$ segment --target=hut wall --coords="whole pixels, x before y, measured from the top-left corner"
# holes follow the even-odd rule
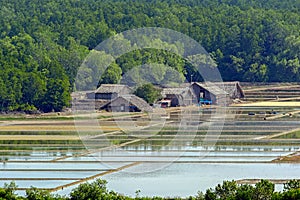
[[[223,95],[226,97],[218,97],[206,89],[196,84],[194,84],[193,83],[192,88],[194,91],[195,97],[196,95],[197,103],[201,102],[200,101],[200,98],[204,98],[203,99],[212,101],[212,104],[219,104],[219,102],[222,104],[221,102],[230,102],[228,101],[227,101],[228,95]]]
[[[169,106],[174,107],[180,106],[179,105],[180,103],[177,95],[173,94],[168,94],[166,95],[166,99],[172,100],[171,101],[171,105]]]
[[[192,105],[197,103],[196,98],[194,94],[191,90],[190,88],[187,93],[186,93],[182,96],[183,102],[182,104],[186,106]]]
[[[130,102],[123,98],[118,98],[114,100],[105,107],[102,109],[106,109],[107,111],[118,112],[140,112],[141,110],[139,109],[134,105]]]
[[[88,99],[95,99],[95,92],[89,92],[91,93],[87,93],[86,95]]]
[[[237,89],[237,98],[244,98],[244,95],[242,90],[239,86]]]
[[[192,88],[196,97],[197,103],[200,101],[200,91],[201,89],[198,85],[194,84],[193,83]]]
[[[210,93],[209,91],[205,90],[203,90],[204,94],[203,98],[209,100],[210,100],[214,103],[213,104],[217,101],[216,100],[215,96]]]
[[[179,106],[179,100],[176,96],[175,98],[172,98],[171,101],[171,107],[175,107]]]
[[[193,100],[194,99],[185,97],[183,100],[183,105],[186,106],[193,105]]]
[[[216,98],[208,91],[198,85],[194,84],[193,84],[192,88],[194,91],[194,93],[196,97],[197,103],[201,102],[200,101],[200,98],[204,98],[204,99],[213,101],[214,105],[216,102]]]
[[[106,109],[110,111],[117,112],[129,112],[129,105],[128,101],[124,100],[126,99],[119,98],[114,101],[108,104]]]

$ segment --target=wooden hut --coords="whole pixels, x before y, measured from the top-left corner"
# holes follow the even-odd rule
[[[170,105],[171,107],[182,106],[186,106],[191,105],[194,103],[196,103],[196,97],[193,91],[190,87],[180,87],[176,88],[163,88],[162,92],[161,93],[163,97],[164,100],[169,100],[171,101]]]
[[[106,104],[101,107],[100,109],[104,109],[108,111],[115,112],[152,112],[152,108],[147,102],[140,98],[134,95],[122,95],[110,101]]]
[[[193,83],[192,83],[191,87],[193,90],[196,97],[198,103],[204,103],[208,102],[210,104],[227,105],[230,103],[230,99],[229,94],[225,91],[223,90],[215,84],[210,82],[195,82]]]
[[[133,92],[133,90],[127,86],[126,85],[114,84],[102,84],[96,91],[89,93],[87,93],[87,95],[88,99],[107,100],[111,100],[117,98],[118,96],[132,94]]]

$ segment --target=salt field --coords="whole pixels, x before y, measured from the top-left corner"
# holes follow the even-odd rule
[[[296,108],[284,107],[276,108],[252,107],[228,107],[222,120],[216,119],[216,110],[212,108],[200,108],[189,112],[178,110],[172,110],[164,120],[164,124],[159,126],[153,125],[149,126],[148,118],[143,115],[133,117],[125,115],[117,120],[109,119],[99,121],[100,126],[105,127],[105,132],[100,133],[96,131],[87,133],[72,131],[0,131],[0,185],[14,180],[18,186],[20,193],[31,186],[65,194],[80,183],[97,178],[107,179],[109,189],[128,195],[134,196],[136,190],[141,190],[141,194],[145,196],[168,196],[172,195],[187,196],[196,194],[198,190],[203,191],[225,180],[237,180],[253,178],[262,179],[289,179],[300,178],[299,172],[300,164],[273,162],[278,158],[288,156],[300,150],[300,141],[295,133],[300,127],[299,115],[290,116],[286,113],[298,111]],[[127,123],[139,123],[139,129],[129,130],[123,130]],[[26,137],[41,137],[33,140],[26,139]],[[61,138],[57,136],[71,137],[72,139]]]

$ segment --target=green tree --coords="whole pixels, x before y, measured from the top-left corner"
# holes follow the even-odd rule
[[[50,200],[54,199],[48,191],[42,190],[32,187],[32,188],[26,190],[26,198],[29,200]]]
[[[7,93],[7,88],[5,83],[1,77],[0,75],[0,104],[1,110],[5,108],[6,107],[5,103],[6,104],[7,95],[8,91]]]
[[[147,102],[151,104],[155,102],[157,100],[161,98],[161,90],[155,87],[150,83],[148,83],[138,87],[135,91],[134,94],[137,96],[142,98]]]
[[[204,195],[205,200],[217,200],[217,196],[215,192],[211,189],[207,189],[209,190],[206,190],[205,197]]]
[[[17,184],[16,186],[15,182],[12,182],[8,184],[6,183],[5,183],[3,188],[0,188],[0,199],[9,200],[14,200],[18,199],[17,195],[14,193],[17,188]]]
[[[33,106],[38,107],[40,102],[39,102],[43,97],[45,95],[46,89],[46,84],[45,77],[41,74],[31,72],[24,75],[24,79],[22,83],[22,102],[31,105],[35,105]]]
[[[99,85],[104,84],[115,84],[119,83],[119,82],[121,78],[122,71],[120,67],[115,63],[114,63],[109,66],[108,67],[104,73],[101,77],[99,84]]]
[[[236,195],[236,199],[239,200],[252,200],[254,195],[254,187],[250,185],[246,184],[244,184],[242,185],[237,188]]]
[[[70,194],[71,200],[91,200],[104,199],[104,198],[108,193],[106,186],[107,182],[105,180],[97,179],[97,180],[91,183],[85,183],[81,184],[76,188],[72,190]]]
[[[273,192],[274,192],[274,188],[275,188],[274,184],[269,181],[265,180],[261,180],[259,183],[255,184],[254,194],[253,199],[256,200],[271,200]]]
[[[237,186],[236,182],[234,181],[223,181],[223,185],[219,184],[215,187],[215,192],[217,196],[221,199],[234,199],[236,194]]]
[[[68,106],[70,102],[69,87],[69,82],[67,79],[63,79],[65,80],[50,78],[47,82],[47,90],[43,99],[42,100],[41,104],[39,107],[42,111],[47,112],[55,111],[56,112],[61,111],[63,108]]]
[[[291,189],[287,191],[282,194],[282,198],[280,199],[285,200],[299,200],[300,198],[300,189]]]
[[[284,184],[284,190],[287,191],[293,189],[299,189],[300,187],[300,181],[298,180],[294,180],[296,179],[292,180],[291,180]]]

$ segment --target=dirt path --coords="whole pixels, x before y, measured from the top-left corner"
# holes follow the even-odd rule
[[[257,140],[270,139],[276,138],[281,136],[286,135],[293,132],[298,131],[300,131],[300,128],[295,128],[297,129],[294,129],[278,133],[270,135],[264,136],[260,136],[253,139]]]

